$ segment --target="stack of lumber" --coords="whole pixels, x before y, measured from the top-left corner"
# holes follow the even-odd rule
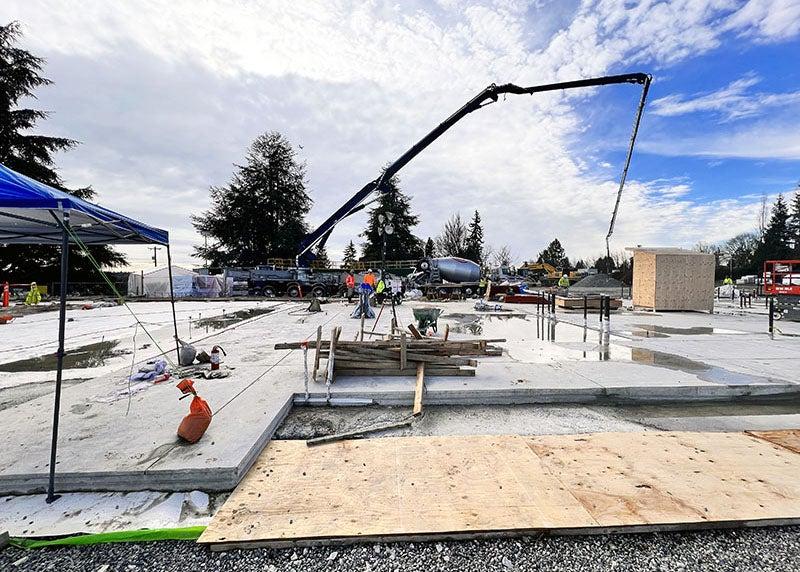
[[[424,373],[428,376],[474,376],[478,361],[472,356],[498,356],[502,354],[502,348],[492,345],[491,342],[501,342],[506,340],[461,340],[421,339],[407,338],[404,333],[399,339],[358,341],[335,340],[331,352],[331,341],[321,340],[315,345],[320,359],[330,359],[333,353],[334,375],[365,376],[417,376],[417,364],[424,364]],[[277,343],[274,349],[298,349],[303,346],[301,342]]]

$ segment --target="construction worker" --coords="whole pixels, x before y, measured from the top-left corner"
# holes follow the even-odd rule
[[[347,275],[345,279],[345,284],[347,291],[347,295],[348,303],[351,303],[355,288],[355,279],[354,275],[352,271],[348,271]]]
[[[567,274],[563,274],[561,278],[558,281],[558,287],[563,288],[568,288],[570,285],[569,279]]]
[[[377,304],[382,304],[385,298],[384,292],[386,288],[386,282],[382,274],[375,287],[375,291],[376,295],[375,299]]]
[[[37,305],[41,300],[41,294],[35,281],[30,284],[30,290],[27,295],[25,301],[25,305]]]
[[[479,281],[478,290],[478,294],[482,296],[484,293],[487,285],[486,276],[482,274]]]
[[[363,283],[369,285],[370,289],[374,291],[376,284],[376,279],[372,269],[368,269],[363,279]]]
[[[734,282],[730,276],[727,276],[723,281],[723,285],[733,285]]]

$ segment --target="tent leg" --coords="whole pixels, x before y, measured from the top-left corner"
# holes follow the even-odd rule
[[[178,339],[177,322],[176,318],[174,293],[171,256],[169,242],[166,246],[168,263],[168,272],[170,288],[170,298],[172,311],[174,331],[175,342],[177,358],[178,358],[177,364],[180,365],[180,349]]]
[[[67,229],[69,224],[69,214],[65,211],[62,225],[63,229],[61,253],[60,286],[59,329],[58,340],[56,381],[52,436],[49,472],[49,481],[46,501],[49,505],[61,496],[55,494],[55,478],[61,392],[63,363],[65,340],[66,305],[68,270],[69,248],[69,237]]]

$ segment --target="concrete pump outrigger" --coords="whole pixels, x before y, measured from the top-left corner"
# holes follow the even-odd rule
[[[568,89],[628,83],[643,85],[642,91],[620,180],[619,187],[606,239],[607,254],[610,255],[609,241],[614,229],[616,218],[642,115],[652,76],[644,73],[632,73],[526,87],[522,87],[512,84],[495,85],[491,84],[435,128],[386,168],[379,177],[368,183],[317,228],[305,236],[300,245],[296,259],[298,267],[307,265],[315,258],[310,251],[316,245],[324,245],[336,225],[345,218],[363,209],[388,191],[385,183],[415,157],[466,115],[485,106],[498,101],[500,95],[509,94],[529,94]],[[366,200],[373,192],[378,194],[371,201]]]

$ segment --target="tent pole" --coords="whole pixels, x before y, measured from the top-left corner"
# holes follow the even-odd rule
[[[60,281],[59,331],[58,336],[57,365],[55,397],[51,449],[49,471],[49,481],[46,501],[48,505],[58,499],[60,495],[55,495],[54,491],[59,421],[63,363],[65,339],[66,306],[69,252],[69,236],[68,232],[69,222],[69,211],[63,211],[62,234]]]
[[[175,308],[174,292],[173,281],[171,255],[169,242],[166,246],[168,263],[168,272],[170,288],[170,298],[173,318],[174,334],[177,358],[178,358],[177,364],[180,365],[180,350],[178,338],[177,324]]]

